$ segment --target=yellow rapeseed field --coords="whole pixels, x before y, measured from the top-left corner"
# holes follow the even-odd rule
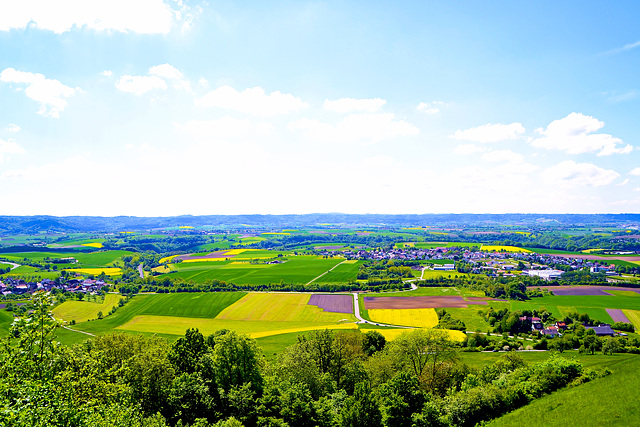
[[[513,246],[495,245],[482,245],[481,248],[482,251],[486,251],[509,252],[514,252],[531,253],[532,251],[525,249]]]
[[[415,330],[416,329],[374,329],[383,335],[387,341],[391,341],[395,339],[403,333],[408,332]],[[461,342],[465,340],[465,333],[461,331],[444,329],[444,331],[448,334],[450,339]],[[369,331],[369,330],[362,329],[362,333]]]
[[[82,244],[81,246],[91,247],[96,248],[102,248],[103,246],[103,244],[99,242],[94,242],[90,243]]]
[[[250,337],[255,339],[270,336],[289,333],[302,332],[306,332],[314,330],[321,330],[326,329],[335,330],[339,330],[358,329],[358,325],[355,323],[344,323],[342,324],[325,326],[323,325],[295,328],[276,330],[257,332],[251,332],[248,334]]]
[[[427,328],[435,327],[438,323],[438,317],[434,308],[425,308],[423,309],[371,309],[367,311],[372,321],[386,324],[408,326]]]
[[[103,271],[106,275],[111,276],[122,274],[122,270],[120,268],[110,267],[105,267],[103,268],[89,268],[67,269],[64,270],[70,273],[76,273],[94,275],[100,275]]]
[[[160,259],[159,263],[164,263],[169,262],[178,255],[171,255],[173,256],[168,256],[161,259]]]

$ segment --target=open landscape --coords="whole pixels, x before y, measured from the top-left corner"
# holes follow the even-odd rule
[[[0,3],[0,427],[342,427],[639,426],[640,312],[640,154],[639,131],[640,3],[445,1],[366,2],[350,0],[246,1],[168,0],[19,0]]]

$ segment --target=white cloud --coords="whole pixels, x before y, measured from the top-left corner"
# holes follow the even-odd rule
[[[209,92],[195,102],[198,107],[216,107],[229,109],[257,116],[263,117],[286,114],[300,110],[308,106],[301,99],[290,94],[284,94],[278,91],[275,91],[268,94],[260,87],[249,88],[240,92],[229,86],[223,86]]]
[[[629,43],[621,47],[613,49],[609,51],[602,53],[602,55],[611,55],[620,53],[640,47],[640,41],[635,41],[637,42]]]
[[[203,77],[201,77],[198,81],[198,82],[200,86],[205,88],[209,86],[209,84],[208,80]]]
[[[165,34],[170,31],[174,23],[189,22],[191,18],[188,7],[181,1],[175,1],[171,3],[160,0],[60,0],[21,0],[12,2],[3,8],[0,18],[0,31],[8,31],[14,29],[25,29],[32,26],[39,29],[51,31],[58,34],[70,31],[75,28],[86,28],[99,31],[109,30],[113,31],[152,34]]]
[[[21,154],[25,152],[23,148],[13,141],[12,140],[6,141],[0,139],[0,163],[5,161],[5,155],[10,154]]]
[[[166,81],[161,78],[156,76],[137,76],[125,75],[116,82],[116,88],[124,92],[132,93],[136,95],[140,95],[153,90],[165,90],[167,87]]]
[[[446,105],[444,102],[436,101],[432,101],[434,102],[423,102],[419,103],[416,109],[421,112],[428,114],[435,114],[441,111],[439,110]]]
[[[627,185],[630,181],[630,179],[626,178],[624,181],[616,185],[620,186],[624,186]]]
[[[107,77],[111,77],[113,74],[114,73],[110,70],[105,70],[101,72],[100,75]]]
[[[166,63],[150,67],[146,76],[136,76],[126,75],[119,79],[116,86],[119,90],[140,95],[153,90],[166,90],[168,87],[167,81],[169,81],[175,89],[182,90],[191,91],[191,86],[189,81],[183,77],[183,73],[170,64]]]
[[[524,156],[518,153],[516,153],[510,150],[494,150],[489,152],[482,155],[481,158],[486,161],[491,162],[499,162],[518,163],[522,163],[524,160]]]
[[[57,80],[45,78],[43,74],[19,71],[12,68],[7,68],[0,73],[0,81],[8,83],[22,84],[26,84],[25,95],[40,104],[39,114],[50,117],[58,118],[60,114],[68,104],[65,99],[74,95],[80,89],[68,87]]]
[[[570,186],[587,186],[596,187],[610,184],[621,175],[612,170],[607,170],[590,163],[579,163],[569,160],[560,163],[545,170],[542,177],[548,182],[554,184],[566,184]]]
[[[17,133],[21,131],[21,127],[15,124],[9,124],[7,127],[7,131],[13,133]]]
[[[206,121],[191,120],[183,124],[175,124],[178,128],[183,130],[192,135],[207,138],[228,138],[243,137],[257,135],[263,136],[269,134],[273,131],[273,125],[266,123],[260,123],[255,125],[250,121],[244,118],[243,120],[230,117],[223,117],[223,118]]]
[[[342,98],[337,100],[325,100],[324,107],[327,110],[342,113],[350,113],[359,112],[374,113],[378,111],[386,104],[386,100],[379,98],[367,99]]]
[[[502,124],[493,124],[489,123],[481,126],[464,130],[457,130],[451,137],[457,140],[467,140],[477,142],[485,143],[516,139],[520,137],[525,132],[525,128],[520,123]]]
[[[640,167],[637,167],[628,173],[631,175],[636,176],[640,176]]]
[[[597,156],[604,156],[614,154],[623,154],[630,153],[633,149],[632,145],[620,146],[625,143],[620,139],[608,134],[599,134],[593,133],[604,127],[604,122],[598,120],[593,117],[574,112],[570,114],[565,118],[553,121],[548,125],[546,130],[540,129],[535,130],[543,137],[531,140],[531,144],[536,147],[551,150],[557,150],[564,151],[569,154],[579,154],[597,152]]]
[[[480,146],[473,144],[462,144],[455,147],[454,152],[456,154],[462,155],[466,155],[473,154],[486,151],[488,149],[485,147]]]
[[[397,120],[392,113],[379,113],[377,114],[353,114],[346,117],[336,125],[325,123],[315,119],[302,119],[289,124],[288,129],[292,131],[302,131],[307,138],[323,142],[352,142],[375,143],[388,138],[417,135],[420,129],[403,120]]]

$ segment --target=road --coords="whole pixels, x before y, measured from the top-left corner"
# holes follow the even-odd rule
[[[140,277],[141,278],[145,279],[144,278],[143,263],[139,264],[138,269],[137,267]]]
[[[18,264],[6,261],[0,261],[0,264],[6,264],[11,265],[11,270],[18,268],[21,265],[19,264]]]
[[[404,326],[387,324],[374,322],[364,319],[360,314],[359,302],[358,293],[353,292],[354,300],[354,316],[358,319],[358,323],[361,323],[374,325],[387,327],[400,328],[413,329],[413,327]]]

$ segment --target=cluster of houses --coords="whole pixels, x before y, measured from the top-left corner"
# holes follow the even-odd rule
[[[549,338],[553,338],[557,336],[561,336],[567,328],[565,321],[559,321],[552,325],[544,326],[541,319],[539,317],[523,316],[518,319],[525,324],[530,324],[531,331],[540,333],[542,335]],[[583,325],[587,329],[593,329],[597,337],[598,336],[613,336],[617,334],[609,324],[601,324],[597,326]]]
[[[28,282],[22,279],[9,277],[0,280],[0,292],[4,295],[20,294],[32,293],[38,291],[50,291],[57,289],[64,291],[89,294],[98,292],[105,286],[109,284],[101,280],[85,279],[68,279],[63,283],[49,279],[43,279],[37,282],[30,281]]]

